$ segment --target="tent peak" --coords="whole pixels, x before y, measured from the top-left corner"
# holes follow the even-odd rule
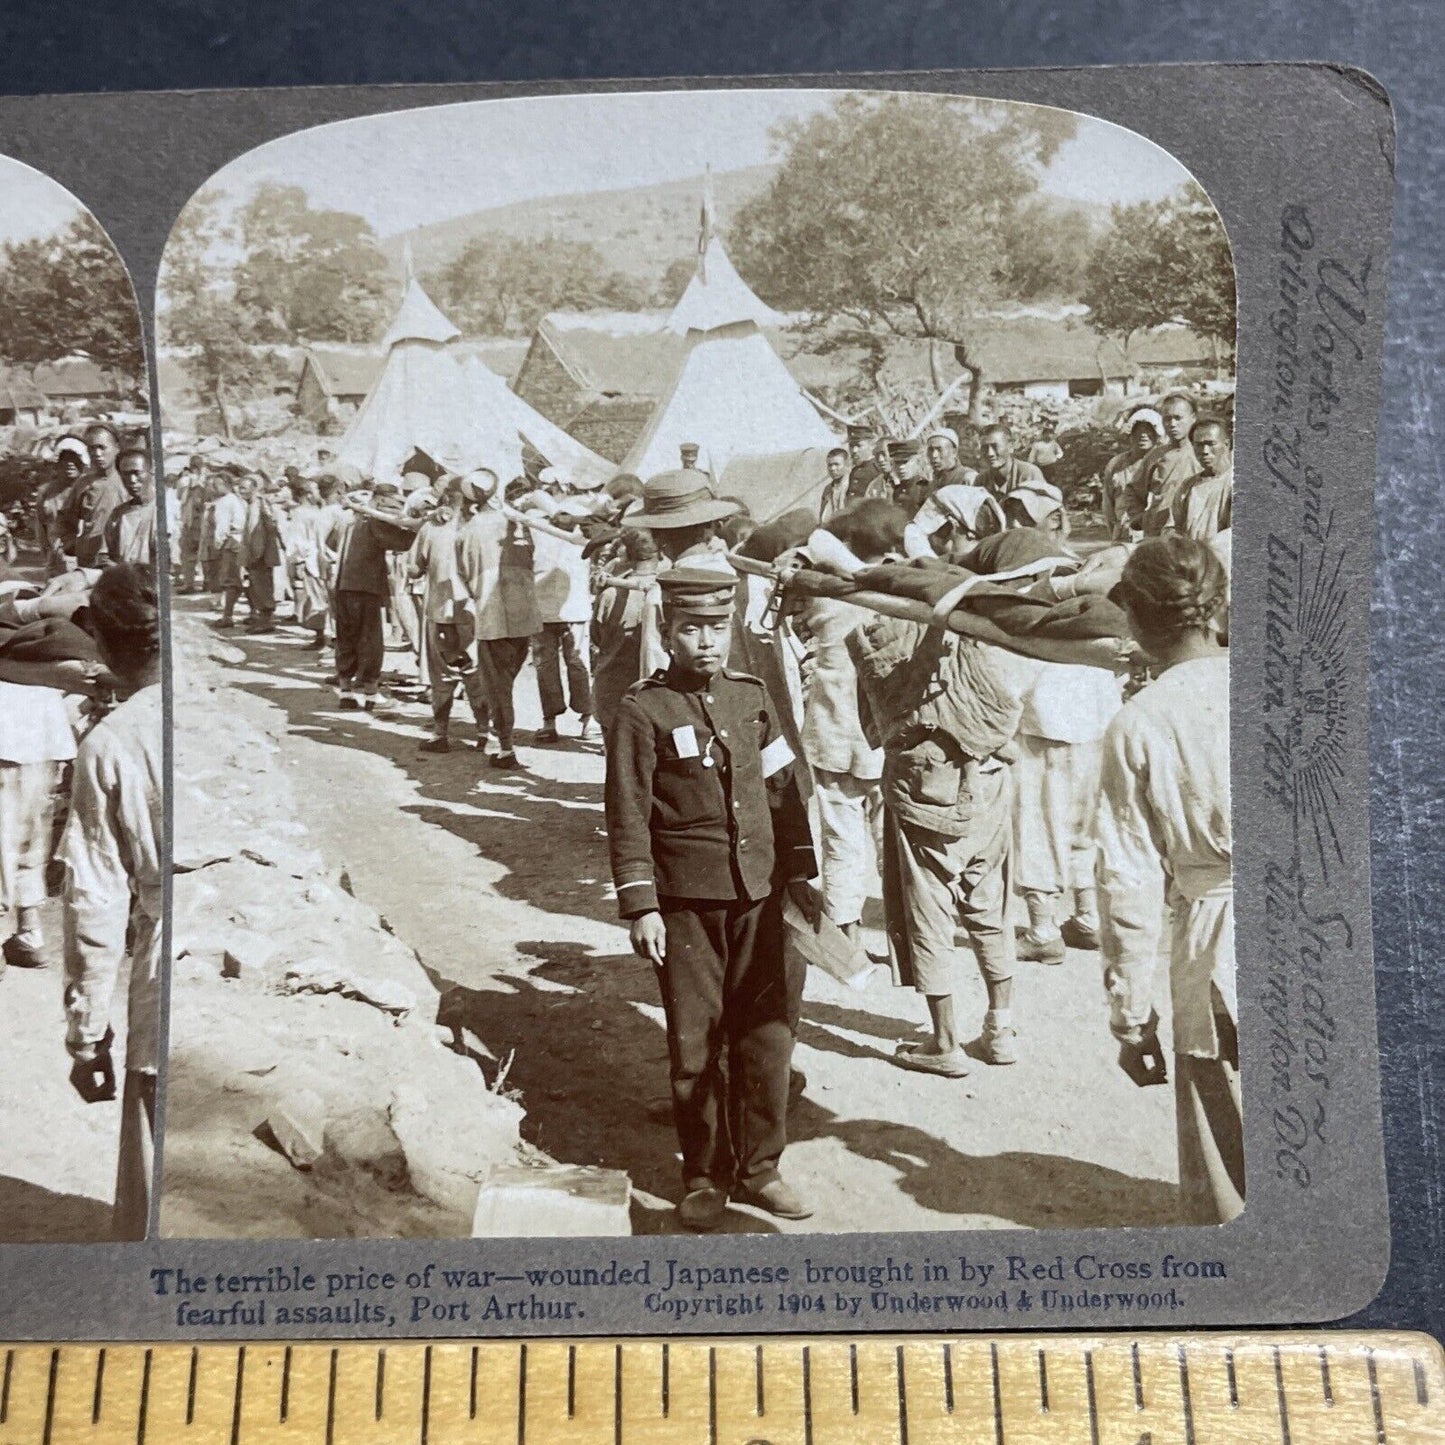
[[[413,276],[408,279],[400,306],[395,317],[382,342],[383,347],[388,349],[402,341],[419,340],[437,343],[446,343],[458,339],[461,334],[457,327],[444,315]]]
[[[680,336],[690,331],[707,331],[742,321],[752,321],[762,328],[786,325],[786,319],[757,296],[737,272],[715,230],[713,184],[710,165],[704,176],[698,239],[698,255],[694,274],[668,319],[665,329]]]

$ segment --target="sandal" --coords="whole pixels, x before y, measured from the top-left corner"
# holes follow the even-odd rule
[[[959,1048],[944,1053],[934,1052],[928,1044],[921,1042],[905,1041],[896,1048],[892,1061],[900,1067],[914,1071],[932,1074],[947,1078],[964,1078],[970,1073],[969,1061],[963,1050]]]

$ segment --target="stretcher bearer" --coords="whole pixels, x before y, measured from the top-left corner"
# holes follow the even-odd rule
[[[23,968],[45,968],[41,912],[46,896],[46,866],[50,852],[55,791],[61,767],[75,756],[75,740],[62,692],[49,687],[24,685],[0,679],[0,976],[8,963]]]
[[[476,653],[490,722],[497,739],[498,751],[488,757],[488,766],[509,771],[522,767],[514,749],[516,681],[530,653],[530,639],[542,627],[536,602],[532,534],[528,528],[505,517],[498,501],[499,480],[493,471],[483,468],[461,476],[458,483],[463,499],[463,515],[456,534],[456,594],[460,612],[465,613],[476,641]]]
[[[90,625],[103,661],[115,677],[120,705],[85,737],[76,756],[69,817],[60,849],[65,865],[65,982],[66,1046],[74,1062],[71,1081],[88,1103],[115,1097],[112,1019],[125,1018],[125,1072],[112,1237],[119,1240],[144,1239],[150,1207],[158,1051],[163,854],[160,623],[153,569],[122,563],[105,570],[89,597]],[[129,956],[126,1005],[115,998]]]
[[[883,754],[865,736],[859,710],[858,677],[847,639],[872,616],[864,609],[837,597],[806,597],[800,604],[790,623],[805,647],[802,749],[812,772],[817,810],[824,912],[855,942],[861,942],[862,917],[872,863],[878,859],[882,842],[882,790]],[[908,514],[891,502],[868,498],[827,523],[826,532],[839,539],[858,560],[873,566],[901,551]],[[810,546],[826,546],[826,539],[815,534]]]
[[[1157,1048],[1152,984],[1167,900],[1171,914],[1169,946],[1180,1185],[1184,1223],[1217,1224],[1238,1216],[1244,1202],[1244,1148],[1239,1079],[1230,807],[1228,656],[1217,631],[1227,598],[1227,575],[1212,549],[1194,540],[1172,535],[1144,542],[1130,557],[1113,594],[1126,608],[1134,637],[1163,673],[1122,707],[1105,735],[1098,837],[1102,944],[1113,1031],[1124,1047],[1120,1062],[1132,1074]]]
[[[1017,942],[1020,959],[1058,965],[1064,961],[1066,947],[1093,950],[1099,946],[1094,874],[1094,822],[1097,810],[1102,737],[1121,703],[1121,680],[1099,668],[1040,661],[1024,665],[1035,678],[1026,691],[1017,742],[1015,829],[1016,886],[1025,899],[1030,923]],[[1016,528],[1033,529],[1060,557],[1070,557],[1068,516],[1059,489],[1044,483],[1024,485],[1005,498],[1004,511]],[[1065,892],[1071,894],[1072,913],[1064,914]]]
[[[421,582],[424,625],[420,672],[429,689],[432,712],[432,737],[418,746],[421,753],[449,753],[449,728],[458,682],[462,684],[476,727],[476,748],[485,752],[490,730],[490,715],[479,668],[471,656],[472,616],[459,606],[456,574],[457,506],[460,499],[459,478],[446,473],[434,483],[439,503],[419,529],[407,558],[407,572],[410,582]]]
[[[960,959],[954,932],[960,923],[970,940],[989,1000],[976,1051],[988,1064],[1009,1065],[1017,1059],[1017,1033],[1012,1016],[1012,982],[1017,954],[1008,915],[1013,856],[1013,792],[1009,761],[1021,711],[1016,670],[999,650],[941,629],[881,616],[855,630],[847,640],[859,677],[859,715],[866,738],[884,751],[883,780],[884,819],[883,882],[885,914],[897,980],[925,995],[933,1035],[926,1043],[900,1045],[894,1058],[904,1068],[958,1079],[970,1071],[964,1043],[958,1032],[955,1004]]]
[[[643,620],[650,601],[642,586],[601,586],[591,624],[591,643],[594,662],[593,689],[595,714],[604,731],[608,733],[626,691],[640,678]],[[613,575],[639,584],[657,575],[659,552],[651,532],[638,528],[623,528],[619,540],[623,556]]]
[[[803,965],[783,949],[783,892],[815,920],[818,903],[806,881],[817,873],[805,807],[792,778],[793,759],[759,679],[727,669],[736,587],[734,575],[681,565],[659,577],[669,666],[634,685],[619,707],[608,739],[606,809],[613,874],[622,917],[630,923],[633,949],[657,969],[667,1023],[674,1117],[681,1145],[684,1192],[678,1215],[686,1228],[710,1231],[722,1221],[730,1197],[787,1219],[805,1219],[812,1211],[778,1174],[786,1139],[789,1069],[803,986]]]
[[[1028,907],[1029,925],[1017,942],[1020,959],[1052,964],[1063,963],[1066,946],[1089,950],[1098,948],[1098,916],[1096,904],[1094,822],[1097,813],[1102,737],[1120,705],[1121,683],[1112,673],[1091,667],[1039,661],[1035,681],[1026,696],[1017,739],[1016,884]],[[1071,895],[1071,912],[1064,914],[1065,892]]]

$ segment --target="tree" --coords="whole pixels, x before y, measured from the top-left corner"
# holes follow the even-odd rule
[[[691,255],[676,258],[668,264],[654,289],[654,300],[661,306],[672,308],[680,300],[697,269],[697,259]]]
[[[189,202],[174,225],[164,250],[158,283],[158,332],[162,343],[187,352],[186,368],[192,389],[200,401],[216,407],[226,425],[228,390],[250,389],[272,378],[276,364],[256,345],[259,317],[229,291],[229,273],[215,259],[236,245],[235,228],[222,218],[220,194],[204,190]]]
[[[77,352],[88,355],[103,368],[143,385],[145,367],[140,313],[125,265],[98,222],[85,212],[51,236],[6,245],[0,252],[0,314],[5,318],[4,343],[7,360],[32,364],[51,362]]]
[[[635,309],[648,299],[639,283],[610,267],[594,245],[551,237],[484,235],[472,239],[451,261],[425,278],[427,289],[453,322],[467,335],[528,335],[547,312],[560,309]]]
[[[312,207],[304,188],[267,183],[260,185],[238,216],[237,229],[244,256],[233,272],[235,303],[254,313],[258,340],[285,342],[308,341],[367,342],[382,332],[395,302],[395,283],[369,223],[358,214]]]
[[[742,207],[729,239],[741,274],[774,306],[811,313],[813,325],[852,345],[882,335],[928,340],[935,390],[943,385],[938,349],[951,347],[956,361],[972,373],[970,416],[980,417],[984,374],[974,345],[980,318],[989,307],[1014,295],[1008,248],[1009,231],[1021,207],[1038,192],[1040,169],[1075,130],[1074,118],[1064,111],[936,96],[850,94],[811,118],[785,123],[774,134],[783,159],[769,188]]]
[[[1041,196],[1021,204],[1004,227],[1011,289],[1017,298],[1024,301],[1047,300],[1077,302],[1081,296],[1096,234],[1088,216],[1080,209],[1063,207]]]
[[[1229,351],[1234,345],[1236,300],[1231,247],[1218,214],[1199,185],[1190,182],[1171,197],[1112,208],[1110,228],[1097,244],[1088,265],[1082,299],[1090,309],[1089,323],[1100,332],[1118,337],[1126,352],[1135,332],[1169,322],[1182,322]]]

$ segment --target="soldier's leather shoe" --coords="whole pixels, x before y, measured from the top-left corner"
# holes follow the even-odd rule
[[[3,959],[5,963],[21,969],[44,969],[48,965],[38,943],[20,934],[15,934],[3,942]]]
[[[1097,926],[1072,917],[1061,925],[1061,935],[1066,947],[1086,951],[1099,951],[1100,943]]]
[[[780,1178],[775,1178],[756,1188],[743,1184],[736,1185],[732,1196],[737,1202],[761,1209],[779,1218],[798,1220],[810,1218],[814,1210],[795,1191]]]
[[[688,1229],[699,1232],[709,1232],[717,1228],[722,1221],[727,1209],[727,1194],[722,1190],[710,1184],[687,1192],[677,1207],[680,1222]]]

